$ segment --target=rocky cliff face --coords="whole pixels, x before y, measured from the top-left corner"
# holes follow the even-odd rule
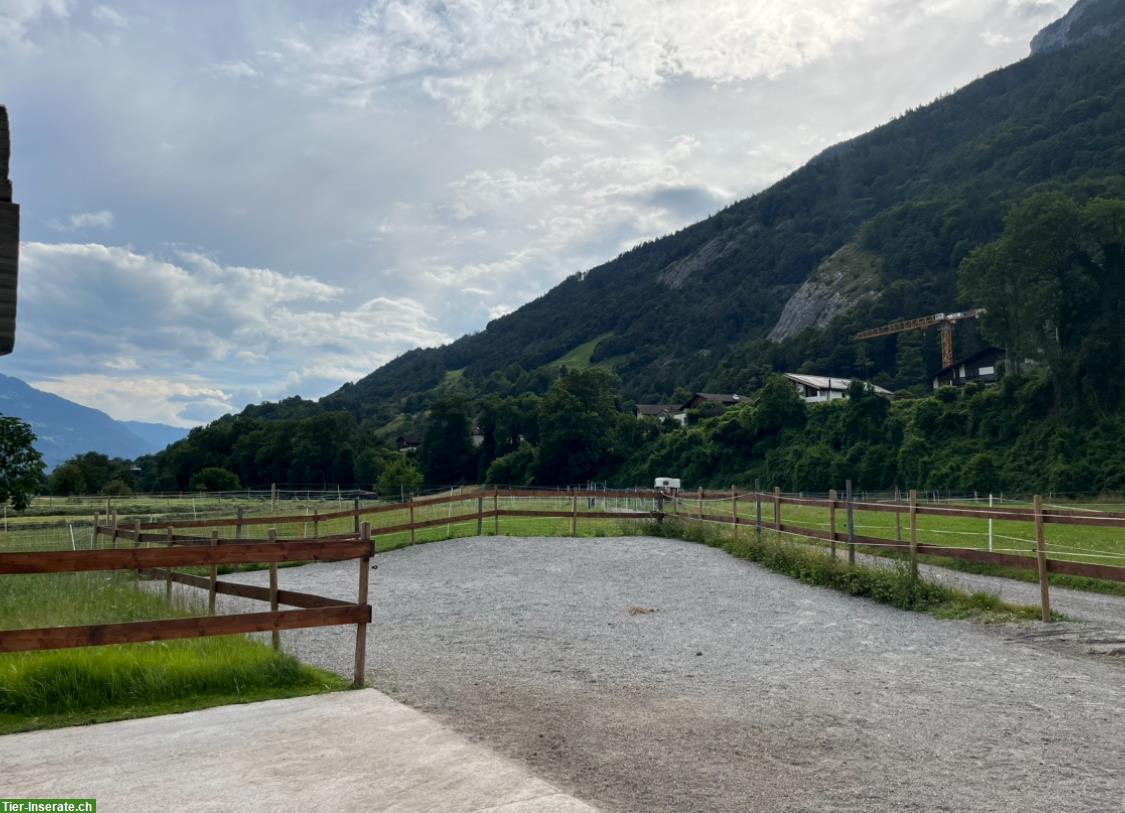
[[[1066,15],[1043,29],[1031,41],[1031,54],[1040,54],[1084,43],[1093,39],[1125,34],[1125,0],[1079,0]]]
[[[827,326],[836,317],[853,309],[861,302],[876,297],[882,263],[878,255],[865,251],[853,244],[848,244],[824,261],[817,270],[788,300],[778,321],[767,337],[771,342],[781,342],[796,336],[806,329]]]
[[[14,347],[19,239],[19,207],[12,202],[12,187],[9,179],[10,139],[6,107],[0,106],[0,356],[10,353]]]

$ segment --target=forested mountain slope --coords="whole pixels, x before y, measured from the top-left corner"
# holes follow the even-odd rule
[[[800,368],[833,375],[896,376],[895,339],[859,346],[847,337],[855,329],[957,306],[956,269],[970,250],[997,237],[1011,204],[1042,186],[1056,186],[1080,201],[1100,195],[1125,196],[1125,44],[1119,25],[1125,14],[1124,0],[1086,0],[1072,10],[1068,23],[1046,31],[1038,53],[858,138],[833,147],[770,188],[680,232],[640,246],[593,270],[568,279],[544,296],[445,347],[410,352],[321,401],[323,406],[378,420],[421,409],[452,372],[471,391],[511,392],[546,387],[552,372],[541,368],[590,342],[589,362],[610,365],[623,380],[626,396],[640,401],[669,395],[677,388],[727,390],[750,387],[767,368]],[[772,343],[766,340],[791,296],[832,256],[846,247],[845,256],[866,258],[836,274],[846,302],[830,326]],[[926,347],[930,370],[936,367],[936,349]]]

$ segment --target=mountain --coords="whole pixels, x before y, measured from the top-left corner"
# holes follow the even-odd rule
[[[1031,41],[1031,54],[1039,54],[1084,43],[1094,39],[1120,35],[1125,23],[1125,0],[1079,0],[1068,14],[1046,27]]]
[[[203,467],[226,467],[243,482],[372,484],[389,472],[405,477],[403,458],[387,441],[416,433],[423,440],[416,458],[430,486],[465,481],[559,485],[596,481],[633,485],[675,472],[697,484],[770,483],[792,490],[822,490],[850,479],[871,490],[906,483],[924,488],[1095,493],[1125,489],[1119,451],[1125,427],[1125,327],[1125,59],[1125,0],[1085,0],[1039,38],[1036,53],[870,132],[830,148],[779,183],[679,232],[642,245],[590,271],[575,275],[526,306],[445,347],[410,352],[316,403],[297,398],[252,406],[197,430],[142,466],[142,489],[183,490]],[[913,333],[856,343],[857,330],[961,306],[988,309],[980,324],[963,322],[956,333],[962,354],[991,341],[1010,350],[1014,361],[998,386],[930,389],[927,377],[941,365],[936,336]],[[628,401],[685,402],[685,391],[758,394],[743,405],[712,418],[701,408],[686,428],[633,419]],[[807,409],[778,370],[865,379],[906,392],[892,402],[858,388],[846,401]]]
[[[537,300],[444,347],[411,351],[321,400],[321,407],[347,410],[377,426],[424,409],[442,384],[455,382],[473,394],[542,391],[562,365],[610,367],[621,377],[627,398],[662,402],[678,388],[719,392],[740,391],[759,370],[800,368],[825,375],[896,378],[895,337],[860,345],[849,338],[857,329],[959,307],[956,270],[973,249],[998,237],[1010,207],[1033,191],[1056,187],[1080,202],[1099,196],[1125,197],[1125,40],[1116,34],[1125,15],[1125,0],[1081,0],[1068,15],[1039,34],[1035,54],[861,136],[831,148],[773,186],[675,234],[639,246],[590,271],[572,276]],[[935,336],[928,336],[923,351],[930,372],[939,366]],[[963,350],[976,349],[973,326],[959,332]]]
[[[55,395],[35,389],[19,379],[0,374],[0,414],[22,418],[30,424],[38,439],[35,444],[50,469],[76,454],[94,451],[113,457],[132,459],[159,451],[187,435],[188,430],[159,424],[117,421],[101,411],[80,405]]]
[[[151,451],[158,451],[186,437],[191,429],[151,422],[135,421],[119,421],[117,422],[138,437],[149,446]]]

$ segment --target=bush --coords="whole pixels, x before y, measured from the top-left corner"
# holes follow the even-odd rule
[[[240,483],[236,474],[227,469],[218,467],[207,467],[196,473],[191,479],[189,489],[195,491],[231,491],[241,488]]]
[[[123,480],[115,479],[106,484],[101,488],[99,493],[103,496],[120,496],[132,494],[132,489]]]
[[[377,485],[381,497],[388,499],[393,499],[414,494],[418,491],[423,481],[422,475],[412,462],[401,456],[385,466],[379,477]]]

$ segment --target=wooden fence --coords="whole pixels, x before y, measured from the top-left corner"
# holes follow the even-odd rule
[[[129,569],[166,582],[169,595],[173,582],[208,589],[210,617],[76,627],[0,631],[0,652],[21,651],[252,632],[271,631],[277,647],[279,630],[328,625],[357,624],[355,682],[362,685],[367,622],[372,618],[366,591],[374,536],[410,532],[412,542],[418,530],[469,523],[481,535],[490,519],[492,533],[500,534],[502,518],[549,518],[569,520],[571,534],[577,534],[579,520],[663,520],[667,518],[728,525],[736,536],[745,527],[760,535],[763,530],[827,545],[835,558],[838,543],[847,544],[849,560],[854,563],[857,545],[908,552],[915,570],[919,554],[1038,571],[1044,621],[1050,618],[1048,575],[1054,573],[1125,582],[1125,567],[1051,559],[1047,552],[1044,529],[1047,524],[1082,525],[1125,529],[1125,514],[1058,508],[1045,509],[1041,497],[1035,497],[1032,508],[977,508],[919,503],[914,491],[905,503],[856,501],[848,490],[843,501],[832,491],[826,500],[784,495],[780,492],[703,491],[674,494],[645,490],[549,492],[517,489],[482,489],[383,505],[307,515],[227,518],[119,524],[114,516],[103,526],[95,516],[94,541],[105,536],[109,547],[88,551],[0,553],[0,575]],[[918,542],[918,516],[955,517],[1034,523],[1036,532],[1036,557]],[[278,562],[339,561],[360,558],[359,597],[355,604],[277,588]],[[893,512],[899,531],[894,539],[857,535],[853,516],[856,511]],[[269,588],[218,580],[219,565],[270,563]],[[268,539],[243,539],[245,526],[277,526],[313,522],[313,539],[278,540],[271,527]],[[270,602],[270,612],[213,616],[218,593]],[[819,507],[828,511],[828,529],[803,526],[783,521],[783,505]],[[410,521],[372,529],[366,518],[391,511],[407,512]],[[319,523],[352,518],[352,528],[349,533],[320,536]],[[430,519],[417,519],[416,510],[450,503],[450,514]],[[541,508],[500,508],[500,499],[538,500]],[[176,571],[176,567],[210,566],[209,577]],[[452,503],[475,502],[474,511],[452,515]],[[234,528],[234,538],[220,538],[218,528]],[[838,512],[846,513],[846,531],[838,531]],[[729,510],[716,514],[715,502],[729,502]],[[210,528],[210,536],[188,533]],[[554,500],[556,511],[541,505]],[[279,604],[299,608],[281,612]],[[908,520],[904,539],[901,518]]]
[[[1041,496],[1034,496],[1032,508],[995,508],[981,509],[956,506],[919,504],[917,491],[909,491],[906,502],[861,502],[853,499],[849,489],[842,501],[834,490],[824,499],[784,496],[776,487],[773,492],[699,491],[692,495],[669,500],[662,516],[731,526],[736,535],[739,527],[748,526],[760,535],[763,529],[799,538],[828,542],[832,558],[837,557],[837,543],[846,543],[850,562],[854,563],[857,545],[909,552],[912,567],[916,572],[919,555],[953,558],[982,564],[1038,571],[1043,621],[1050,621],[1049,574],[1056,573],[1125,583],[1125,567],[1052,559],[1047,556],[1045,526],[1049,524],[1077,525],[1125,529],[1125,513],[1095,513],[1078,509],[1054,508],[1045,510]],[[918,516],[954,517],[1033,523],[1035,528],[1036,557],[977,549],[918,543]],[[854,511],[890,512],[896,514],[897,535],[895,539],[855,534]],[[785,504],[824,508],[829,516],[828,529],[805,527],[783,521],[782,508]],[[730,501],[730,513],[716,514],[706,510],[706,502]],[[753,501],[753,518],[743,517],[738,506]],[[837,514],[842,511],[846,514],[846,531],[838,531]],[[906,539],[902,538],[901,515],[907,518]],[[763,522],[763,506],[769,506],[769,518]],[[695,510],[682,510],[693,502]]]
[[[374,551],[369,525],[364,524],[359,534],[346,539],[318,540],[279,540],[273,535],[267,540],[220,539],[216,532],[207,540],[161,539],[162,547],[142,547],[139,539],[133,547],[80,551],[51,551],[0,553],[0,575],[73,573],[95,571],[134,570],[150,578],[165,578],[169,595],[173,582],[209,589],[209,616],[80,626],[0,630],[0,653],[132,643],[271,631],[277,649],[281,630],[356,624],[355,685],[362,686],[365,666],[366,628],[372,617],[367,593],[371,557]],[[359,588],[355,603],[279,589],[277,567],[280,562],[341,561],[359,559]],[[218,580],[219,565],[270,564],[270,587],[239,584]],[[217,593],[270,602],[270,611],[228,615],[215,615]],[[210,566],[210,578],[175,571],[177,567]],[[298,609],[280,611],[281,603]]]

